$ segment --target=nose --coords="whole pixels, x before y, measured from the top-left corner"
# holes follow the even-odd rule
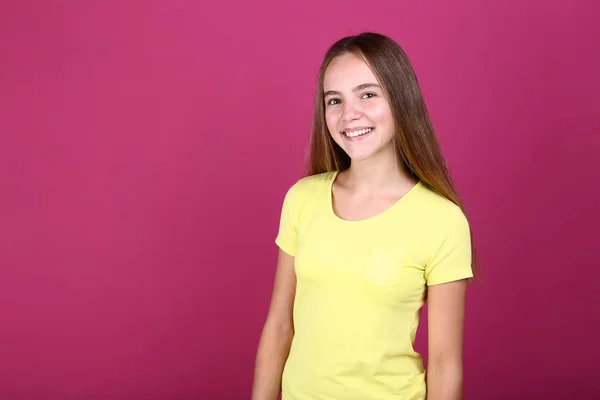
[[[348,101],[343,102],[342,118],[344,122],[347,122],[359,119],[362,114],[359,106],[353,101],[346,100]]]

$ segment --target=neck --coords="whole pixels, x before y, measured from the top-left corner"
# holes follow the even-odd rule
[[[414,180],[406,170],[402,162],[396,159],[393,149],[385,154],[380,154],[365,160],[357,161],[352,161],[350,168],[346,171],[348,184],[353,187],[356,191],[368,193],[395,187],[396,188],[414,184]]]

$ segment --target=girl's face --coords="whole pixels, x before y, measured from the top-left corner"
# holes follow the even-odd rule
[[[326,125],[333,139],[348,155],[352,161],[361,161],[392,149],[392,140],[394,132],[394,122],[390,106],[376,78],[367,64],[352,52],[335,58],[329,65],[325,73],[323,81]]]

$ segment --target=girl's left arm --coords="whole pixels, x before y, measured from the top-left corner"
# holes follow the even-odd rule
[[[463,347],[464,315],[467,279],[428,286],[427,300],[428,304],[428,357],[427,380],[427,400],[463,400]]]

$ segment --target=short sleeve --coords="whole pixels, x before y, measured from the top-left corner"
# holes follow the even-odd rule
[[[296,255],[298,236],[298,220],[299,222],[298,209],[299,195],[297,185],[293,185],[286,193],[281,211],[278,233],[276,237],[275,242],[283,251],[292,256]]]
[[[453,214],[445,224],[444,231],[433,252],[425,269],[425,278],[428,285],[434,285],[473,277],[471,245],[471,234],[468,220],[461,211]]]

